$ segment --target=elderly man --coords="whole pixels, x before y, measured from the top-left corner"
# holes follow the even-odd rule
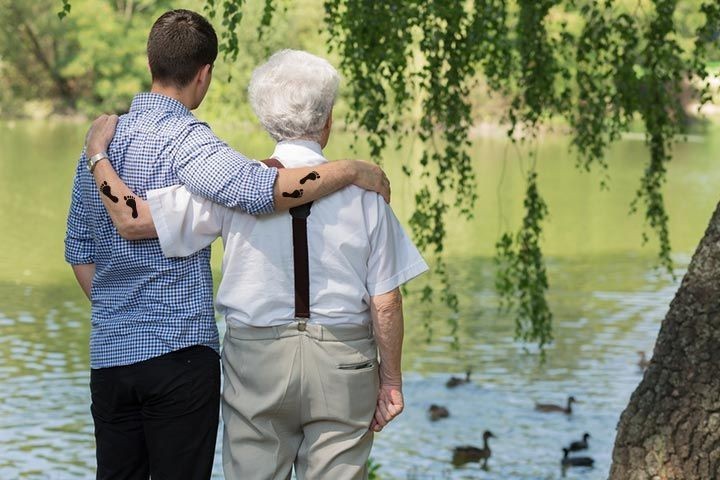
[[[223,463],[226,478],[288,479],[294,466],[297,479],[367,479],[366,465],[372,443],[373,431],[378,431],[403,410],[401,367],[403,322],[400,286],[428,269],[391,210],[379,195],[352,186],[288,212],[258,218],[193,195],[185,187],[175,186],[148,192],[147,206],[140,199],[138,226],[148,232],[156,231],[165,256],[184,257],[204,248],[221,235],[224,242],[223,275],[216,301],[227,322],[222,359],[224,370],[223,413],[224,423]],[[249,88],[251,105],[266,130],[278,142],[270,163],[290,168],[319,166],[327,162],[321,153],[329,138],[338,80],[337,72],[327,61],[302,51],[282,50],[254,71]],[[302,195],[304,184],[316,181],[320,174],[314,169],[299,181],[298,189],[283,194],[292,197]]]

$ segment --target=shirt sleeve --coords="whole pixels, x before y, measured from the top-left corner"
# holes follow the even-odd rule
[[[370,255],[368,261],[368,273],[366,284],[369,294],[373,296],[389,292],[428,270],[428,266],[413,243],[404,231],[390,206],[377,195],[375,195],[373,209],[377,215],[375,224],[371,228],[369,233],[370,243]]]
[[[234,150],[214,135],[207,124],[195,121],[189,125],[184,139],[180,139],[174,157],[175,172],[180,180],[191,192],[231,208],[239,208],[243,211],[253,215],[271,213],[274,208],[273,188],[278,169],[268,167],[261,163],[247,158]]]
[[[70,264],[74,265],[94,263],[95,249],[95,242],[91,231],[89,227],[86,208],[83,201],[82,193],[80,183],[80,178],[82,174],[87,173],[85,169],[84,152],[77,167],[72,190],[70,207],[67,220],[67,226],[65,240],[65,260]]]
[[[188,256],[207,247],[222,234],[224,216],[228,209],[205,198],[193,194],[184,186],[173,186],[164,188],[147,191],[147,199],[163,253],[167,257],[181,257]]]

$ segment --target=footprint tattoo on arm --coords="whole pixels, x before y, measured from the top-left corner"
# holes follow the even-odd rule
[[[320,176],[317,171],[311,171],[311,172],[301,179],[299,181],[300,184],[303,184],[308,181],[308,180],[313,181],[321,177]]]
[[[117,203],[119,199],[111,193],[111,188],[107,181],[105,181],[101,184],[100,188],[101,192],[110,199],[113,203]]]
[[[132,218],[136,218],[138,217],[138,213],[137,211],[135,197],[133,196],[129,195],[124,197],[125,202],[127,206],[129,206],[132,210]]]
[[[298,189],[300,190],[295,190],[291,193],[283,192],[282,195],[283,197],[296,198],[301,198],[303,195],[303,189]]]

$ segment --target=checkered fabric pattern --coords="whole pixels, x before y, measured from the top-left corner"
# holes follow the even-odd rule
[[[91,368],[102,368],[132,364],[193,345],[206,345],[219,351],[218,334],[214,316],[209,247],[185,258],[164,258],[157,239],[127,241],[119,236],[104,207],[92,176],[85,167],[86,159],[83,152],[77,167],[67,225],[65,256],[69,264],[95,263],[96,271],[92,287],[92,327],[90,339]],[[145,198],[146,191],[182,183],[195,193],[230,207],[237,207],[251,214],[270,213],[273,209],[273,187],[277,171],[245,158],[216,137],[205,123],[199,121],[178,101],[158,94],[143,93],[136,96],[128,113],[120,117],[116,133],[108,152],[113,167],[137,196]]]

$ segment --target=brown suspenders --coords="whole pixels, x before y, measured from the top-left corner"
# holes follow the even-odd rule
[[[307,238],[307,218],[310,214],[310,210],[313,202],[309,202],[305,204],[289,209],[292,216],[293,242],[294,274],[295,302],[295,318],[302,319],[307,319],[310,317],[308,245]],[[271,158],[262,162],[269,166],[277,168],[285,168],[277,159]]]

